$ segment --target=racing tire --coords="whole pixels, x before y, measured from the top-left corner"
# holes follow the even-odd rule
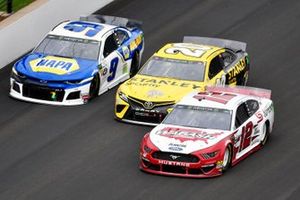
[[[130,74],[129,72],[130,77],[132,77],[138,72],[140,64],[140,55],[138,51],[136,51],[133,56],[131,65],[130,70]]]
[[[238,84],[238,85],[245,86],[247,85],[249,75],[249,71],[245,71],[241,77],[240,76],[240,80]]]
[[[232,155],[232,149],[231,145],[228,145],[225,150],[223,158],[223,162],[222,163],[223,166],[222,169],[223,167],[222,171],[225,172],[231,167]]]
[[[99,89],[100,85],[100,79],[98,74],[96,75],[95,75],[92,81],[91,81],[89,94],[90,98],[91,99],[92,99],[98,96]]]
[[[262,136],[263,134],[263,138],[261,142],[261,146],[263,146],[267,143],[269,136],[269,129],[267,121],[263,126],[263,131]]]

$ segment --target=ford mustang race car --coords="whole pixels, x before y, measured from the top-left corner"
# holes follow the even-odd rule
[[[167,116],[161,124],[156,127],[149,133],[145,135],[142,141],[140,149],[140,169],[150,173],[166,175],[189,177],[210,177],[220,175],[229,168],[248,156],[248,155],[262,147],[266,142],[273,128],[274,116],[274,112],[272,100],[270,100],[271,92],[263,89],[240,87],[235,88],[227,87],[209,87],[206,92],[195,92],[182,99]]]
[[[123,121],[148,125],[155,125],[161,122],[172,107],[176,103],[184,96],[194,90],[202,91],[206,85],[245,85],[247,81],[249,68],[249,61],[247,53],[245,52],[246,44],[242,42],[213,38],[193,37],[185,37],[183,43],[175,43],[167,44],[152,56],[135,76],[121,85],[116,93],[115,110],[115,118]]]
[[[144,46],[143,32],[140,28],[140,23],[135,21],[117,17],[107,16],[92,15],[83,18],[79,21],[66,21],[61,23],[52,29],[33,51],[16,62],[12,69],[10,81],[11,87],[10,92],[10,96],[19,99],[32,102],[59,105],[77,105],[86,103],[88,100],[101,94],[132,76],[138,71]]]

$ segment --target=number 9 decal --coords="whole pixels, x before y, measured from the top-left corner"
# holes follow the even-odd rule
[[[115,77],[117,69],[119,59],[118,58],[117,56],[116,58],[112,59],[110,65],[109,74],[110,74],[107,79],[108,82],[112,81]]]

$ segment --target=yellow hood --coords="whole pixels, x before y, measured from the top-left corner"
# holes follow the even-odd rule
[[[147,101],[157,102],[166,101],[173,101],[177,102],[184,96],[193,91],[203,91],[205,85],[201,82],[181,80],[168,78],[155,77],[142,75],[137,75],[127,81],[120,86],[119,91],[121,91],[128,96]]]

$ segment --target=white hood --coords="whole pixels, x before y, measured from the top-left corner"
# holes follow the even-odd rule
[[[217,143],[229,135],[230,131],[217,130],[211,129],[188,128],[186,127],[178,126],[163,124],[161,124],[156,127],[150,132],[150,139],[152,143],[162,151],[167,152],[173,152],[187,154],[203,149],[207,148]]]

